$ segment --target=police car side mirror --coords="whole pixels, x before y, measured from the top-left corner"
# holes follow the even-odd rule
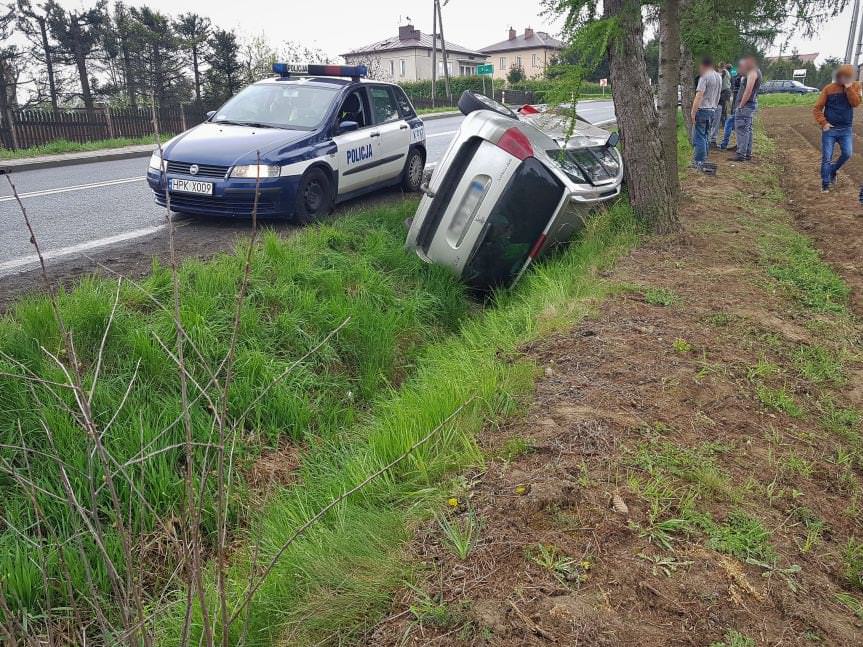
[[[610,148],[617,146],[620,140],[619,132],[612,132],[609,137],[605,145]]]
[[[211,120],[216,113],[218,111],[212,110],[214,111],[209,111],[206,113],[206,117],[207,121]]]
[[[359,129],[359,123],[355,121],[341,121],[338,127],[338,133],[340,134],[355,131]]]

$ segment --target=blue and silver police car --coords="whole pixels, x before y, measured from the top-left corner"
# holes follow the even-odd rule
[[[397,85],[367,80],[365,66],[297,65],[278,63],[272,67],[277,76],[246,87],[201,124],[168,141],[150,160],[147,178],[158,204],[179,213],[239,217],[251,216],[259,186],[258,217],[291,217],[306,224],[330,212],[335,204],[379,188],[401,184],[407,191],[418,191],[422,182],[426,156],[424,125],[403,90]]]

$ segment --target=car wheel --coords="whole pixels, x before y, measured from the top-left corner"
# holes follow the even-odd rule
[[[518,115],[511,109],[505,105],[486,96],[469,90],[465,90],[458,102],[459,109],[465,116],[479,110],[489,110],[514,119],[518,119]]]
[[[415,148],[409,152],[402,178],[402,188],[407,192],[418,192],[422,186],[425,168],[425,157],[421,150]]]
[[[332,210],[333,203],[332,188],[330,180],[326,173],[318,168],[313,168],[304,175],[300,183],[297,194],[295,212],[295,219],[297,223],[304,225],[312,223],[329,214]]]

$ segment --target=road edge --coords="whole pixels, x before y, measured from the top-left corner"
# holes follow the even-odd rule
[[[5,172],[15,172],[68,166],[91,163],[149,157],[156,147],[148,146],[131,149],[115,149],[96,154],[92,152],[81,153],[80,155],[72,154],[65,154],[55,157],[43,157],[28,159],[0,161],[0,169]]]

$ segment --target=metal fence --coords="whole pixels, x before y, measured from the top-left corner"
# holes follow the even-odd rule
[[[503,104],[520,106],[526,104],[536,103],[538,98],[537,94],[530,91],[508,90],[495,90],[493,98]],[[459,99],[459,95],[453,94],[452,105],[447,97],[442,95],[437,97],[433,106],[431,99],[427,97],[418,97],[412,96],[408,93],[412,103],[417,110],[424,110],[436,107],[446,107],[457,104]]]
[[[42,145],[58,140],[67,140],[82,143],[113,138],[140,138],[154,134],[154,116],[151,108],[106,108],[86,109],[62,109],[57,111],[40,109],[10,109],[0,116],[0,147],[13,150]],[[206,111],[198,105],[190,104],[157,109],[156,116],[159,131],[165,133],[178,133],[205,120]]]

